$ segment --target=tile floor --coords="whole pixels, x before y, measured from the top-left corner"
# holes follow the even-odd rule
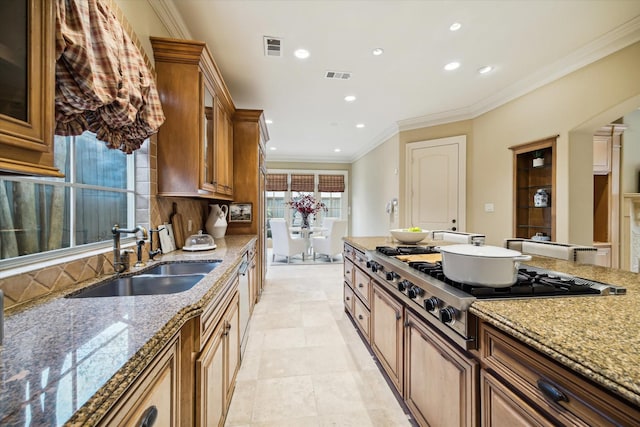
[[[246,349],[225,426],[275,426],[279,427],[300,426],[308,427],[321,426],[414,426],[397,400],[344,311],[342,300],[342,264],[331,265],[277,266],[269,268],[261,300],[254,308]]]

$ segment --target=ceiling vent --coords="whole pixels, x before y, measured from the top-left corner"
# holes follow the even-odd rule
[[[333,71],[327,71],[325,74],[325,78],[330,79],[347,80],[351,78],[351,72]]]
[[[263,37],[264,47],[264,52],[265,56],[278,57],[282,57],[282,39],[274,37],[265,36]]]

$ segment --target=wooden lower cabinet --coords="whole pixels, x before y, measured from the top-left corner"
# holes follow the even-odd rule
[[[163,427],[168,426],[172,427],[180,425],[180,407],[179,403],[180,389],[179,373],[180,357],[180,333],[178,333],[165,348],[145,370],[140,377],[120,399],[114,408],[99,422],[98,426],[126,426],[145,427],[154,425]]]
[[[539,353],[525,344],[489,325],[483,322],[480,327],[481,353],[485,368],[492,373],[491,378],[493,389],[483,388],[482,402],[483,420],[499,418],[493,411],[532,414],[536,422],[529,425],[545,425],[545,419],[550,419],[553,425],[598,426],[639,425],[640,409],[598,386],[555,361]],[[491,391],[498,389],[523,398],[505,402],[497,407],[490,404],[492,398]]]
[[[235,385],[235,379],[240,363],[239,297],[237,291],[221,320],[206,344],[196,361],[196,426],[220,426],[224,424],[226,413]]]
[[[399,393],[403,394],[403,369],[404,363],[403,358],[404,336],[404,312],[403,305],[391,296],[373,280],[371,308],[371,347]]]
[[[477,425],[477,413],[478,363],[446,340],[430,328],[417,316],[406,310],[405,345],[405,401],[419,424],[432,427],[473,426]]]
[[[546,426],[553,426],[554,424],[539,415],[536,409],[515,393],[494,376],[482,370],[480,379],[481,383],[481,402],[482,426],[491,427]]]
[[[367,342],[371,341],[370,340],[370,313],[369,309],[365,306],[359,298],[355,298],[354,305],[354,318],[358,327],[364,336]]]

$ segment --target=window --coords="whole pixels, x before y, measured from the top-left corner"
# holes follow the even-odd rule
[[[6,260],[108,241],[112,238],[111,229],[115,223],[127,228],[134,223],[135,206],[133,157],[118,150],[110,150],[91,133],[86,132],[80,136],[72,137],[55,136],[55,166],[65,173],[65,178],[39,178],[4,176],[0,177],[0,259]],[[6,266],[7,262],[0,262],[0,267]]]
[[[347,191],[346,186],[347,172],[341,171],[314,171],[298,170],[294,171],[270,170],[267,175],[266,194],[266,200],[267,218],[286,218],[290,225],[299,226],[302,221],[301,215],[288,207],[285,203],[293,197],[309,194],[322,201],[328,208],[327,212],[321,212],[317,218],[310,217],[311,225],[321,225],[322,219],[326,217],[334,217],[346,219],[347,215]],[[268,225],[268,237],[270,237],[270,229]]]

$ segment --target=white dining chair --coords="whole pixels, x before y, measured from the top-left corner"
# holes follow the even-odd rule
[[[290,257],[298,254],[302,254],[302,259],[305,260],[305,253],[307,249],[307,242],[301,238],[293,238],[289,232],[289,228],[284,218],[272,218],[270,221],[272,240],[272,261],[275,261],[276,255],[286,257],[288,264],[290,261]]]
[[[311,239],[311,243],[313,251],[313,256],[315,261],[316,255],[326,255],[332,263],[334,256],[342,253],[343,249],[343,243],[342,238],[346,235],[347,227],[347,221],[334,218],[325,218],[323,225],[326,230],[326,236],[313,236]]]

